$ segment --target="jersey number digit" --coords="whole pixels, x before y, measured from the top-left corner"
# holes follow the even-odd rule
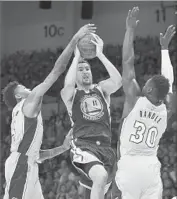
[[[155,143],[158,132],[157,128],[155,127],[151,127],[148,131],[146,139],[145,137],[144,135],[146,131],[146,127],[144,123],[137,121],[135,121],[134,126],[135,130],[136,129],[135,133],[131,134],[130,139],[130,141],[136,143],[136,144],[141,143],[145,138],[146,140],[145,141],[146,145],[151,148],[155,147]]]

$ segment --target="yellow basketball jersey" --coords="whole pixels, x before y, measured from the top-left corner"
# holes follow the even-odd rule
[[[156,155],[158,150],[159,142],[162,136],[166,129],[167,125],[167,110],[165,104],[161,104],[160,106],[156,106],[151,103],[146,97],[140,97],[137,101],[134,107],[127,117],[124,119],[121,130],[120,141],[120,150],[121,156],[124,155]]]

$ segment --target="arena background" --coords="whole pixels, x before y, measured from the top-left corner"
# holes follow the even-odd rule
[[[1,65],[1,90],[10,81],[17,80],[26,86],[32,88],[43,80],[52,68],[55,61],[76,31],[83,25],[87,23],[95,23],[98,29],[98,33],[105,43],[104,52],[113,64],[121,71],[121,48],[125,32],[125,21],[128,10],[135,6],[139,6],[140,10],[140,23],[136,32],[135,49],[136,58],[135,61],[137,78],[141,86],[151,76],[160,71],[160,56],[159,33],[164,32],[170,24],[177,24],[177,15],[174,14],[177,9],[177,1],[168,1],[164,2],[156,1],[109,2],[93,1],[89,2],[75,1],[52,1],[50,9],[41,9],[39,1],[27,2],[2,2],[1,0],[0,5],[1,14],[0,19],[0,33],[1,39],[0,43]],[[79,176],[70,164],[68,152],[56,158],[47,161],[40,166],[40,179],[44,193],[45,199],[59,199],[64,198],[68,199],[83,198],[83,190],[78,184]],[[66,110],[60,98],[59,92],[63,85],[65,72],[54,85],[47,94],[44,99],[43,108],[44,128],[44,139],[42,148],[51,148],[62,144],[64,137],[70,128],[70,124]],[[167,131],[161,140],[159,152],[159,158],[162,163],[162,175],[164,188],[163,199],[171,199],[171,197],[177,195],[175,168],[177,168],[176,137],[177,124],[176,119],[176,113],[174,113],[170,120]],[[5,183],[4,178],[4,163],[9,154],[10,142],[10,128],[11,112],[7,110],[1,99],[1,122],[0,183],[0,199],[3,196]],[[121,116],[124,99],[122,90],[120,90],[111,97],[111,108],[113,139],[113,147],[116,147],[116,142],[118,133],[119,121]],[[108,75],[104,68],[96,58],[91,61],[93,76],[96,82],[106,78]],[[170,54],[176,77],[177,57],[177,36],[175,35],[170,46]],[[113,188],[114,195],[119,194],[117,190]],[[176,79],[175,77],[174,92],[176,92]],[[85,20],[83,14],[87,18]],[[110,194],[106,197],[109,198]]]

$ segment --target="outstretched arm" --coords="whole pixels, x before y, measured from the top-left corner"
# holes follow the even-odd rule
[[[171,40],[175,33],[175,26],[172,25],[168,27],[166,33],[163,35],[161,32],[160,35],[161,53],[161,74],[165,76],[169,81],[170,85],[170,89],[169,92],[172,93],[172,88],[174,80],[173,67],[171,63],[171,61],[169,55],[168,47]]]
[[[43,162],[45,160],[50,159],[59,155],[70,149],[70,143],[72,139],[72,129],[71,129],[68,134],[67,134],[62,146],[57,147],[52,149],[44,150],[40,150],[40,156],[38,162]]]
[[[71,100],[74,93],[76,81],[76,74],[77,68],[80,58],[80,53],[77,47],[76,46],[75,55],[75,56],[69,69],[65,78],[64,87],[61,91],[61,96],[66,106],[67,106],[68,101],[70,101]]]
[[[123,67],[123,73],[122,77],[123,81],[123,87],[125,94],[130,100],[134,101],[134,98],[136,98],[138,94],[139,96],[140,89],[138,83],[136,82],[136,78],[134,66],[134,49],[133,45],[135,29],[136,28],[138,23],[137,18],[139,11],[140,10],[136,7],[135,7],[131,10],[129,10],[128,15],[126,21],[126,31],[123,44],[123,53],[122,58],[123,56],[123,63],[122,61]]]
[[[109,95],[117,91],[122,85],[122,79],[120,74],[113,64],[109,61],[103,53],[103,41],[98,35],[94,34],[92,34],[95,39],[95,41],[92,40],[92,44],[93,42],[96,46],[96,55],[100,60],[103,64],[108,72],[108,73],[110,77],[109,79],[99,82],[99,85],[104,93],[108,95]]]
[[[123,88],[125,95],[126,99],[125,100],[126,106],[128,110],[123,109],[126,112],[133,107],[137,99],[137,97],[140,93],[140,88],[136,80],[134,65],[134,49],[133,45],[135,28],[136,28],[138,23],[137,18],[139,11],[138,7],[135,7],[131,10],[129,10],[128,15],[126,21],[126,31],[123,44],[123,56],[122,54],[123,59],[122,63],[123,67],[122,80]],[[123,113],[126,114],[128,113]]]
[[[23,109],[24,114],[28,117],[35,117],[39,114],[38,113],[40,110],[41,101],[43,96],[49,89],[54,83],[58,78],[64,71],[65,70],[68,63],[79,39],[83,37],[86,34],[94,31],[95,29],[94,25],[93,24],[89,24],[84,26],[75,34],[70,42],[64,50],[60,56],[57,60],[54,66],[54,67],[50,73],[42,83],[34,88],[31,93],[25,101],[25,103]]]
[[[170,58],[168,49],[170,42],[172,38],[176,32],[175,31],[175,26],[172,25],[168,27],[165,34],[160,33],[160,37],[161,51],[161,74],[165,76],[169,81],[170,86],[169,93],[166,100],[167,100],[168,112],[168,119],[170,118],[172,114],[174,109],[173,106],[173,87],[174,78],[173,67]]]

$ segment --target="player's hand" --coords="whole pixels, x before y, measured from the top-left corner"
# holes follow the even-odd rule
[[[168,49],[169,44],[172,38],[176,32],[175,30],[175,26],[174,25],[170,25],[167,29],[164,35],[162,34],[164,33],[160,33],[160,44],[162,49]]]
[[[135,29],[137,26],[139,22],[139,20],[137,20],[137,19],[139,12],[139,8],[137,7],[133,7],[133,9],[131,10],[129,10],[128,15],[126,19],[126,29]]]
[[[72,129],[71,129],[66,136],[64,142],[63,141],[63,146],[67,151],[70,147],[71,141],[73,137],[73,133],[72,135],[73,131]]]
[[[82,56],[80,56],[80,52],[77,45],[76,46],[74,53],[76,58],[78,59]]]
[[[94,36],[95,41],[91,40],[92,43],[96,45],[96,55],[97,57],[101,54],[103,53],[103,47],[104,43],[102,39],[97,35],[92,33],[93,38]]]
[[[75,37],[78,41],[80,39],[87,34],[94,33],[96,32],[96,29],[95,24],[88,24],[86,25],[85,25],[79,29],[79,30],[75,35]]]

